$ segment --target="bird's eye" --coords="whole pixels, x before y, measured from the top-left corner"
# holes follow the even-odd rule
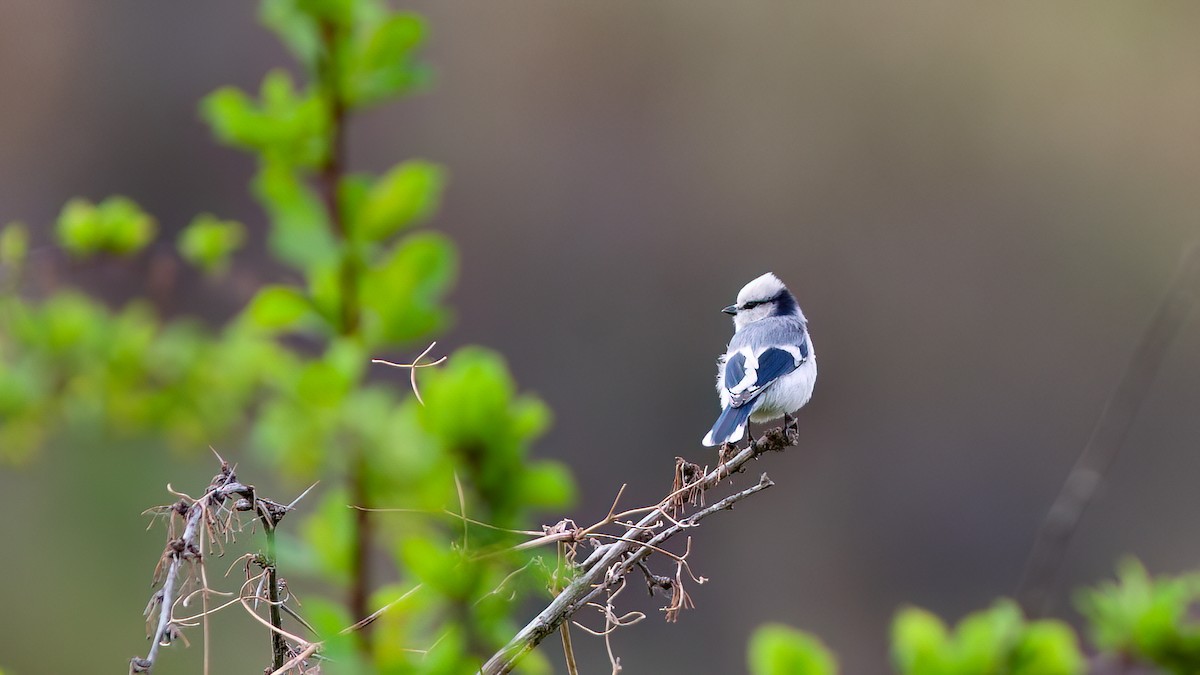
[[[762,303],[759,301],[749,301],[743,304],[743,309],[747,310],[752,309]]]

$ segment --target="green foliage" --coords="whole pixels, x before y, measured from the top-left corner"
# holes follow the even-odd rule
[[[423,43],[426,30],[425,22],[415,14],[400,13],[360,23],[355,30],[358,37],[345,52],[340,62],[341,95],[349,106],[358,107],[374,104],[414,89],[424,84],[429,76],[427,69],[416,59],[416,51]]]
[[[220,141],[235,147],[260,153],[265,160],[278,162],[288,166],[317,167],[328,157],[331,126],[329,102],[316,91],[298,92],[287,71],[275,70],[263,79],[258,103],[242,91],[230,87],[222,88],[205,98],[201,106],[202,114]]]
[[[18,268],[23,265],[29,249],[29,236],[28,229],[23,223],[13,222],[0,229],[0,265],[12,268]]]
[[[838,671],[837,662],[832,653],[816,638],[806,633],[778,624],[768,624],[758,628],[751,636],[748,652],[748,667],[751,675],[835,675]]]
[[[1173,673],[1193,673],[1200,670],[1200,623],[1190,617],[1190,609],[1200,598],[1200,574],[1190,574],[1174,578],[1151,578],[1143,566],[1134,559],[1122,561],[1119,567],[1117,581],[1103,583],[1096,589],[1079,592],[1076,604],[1090,622],[1092,639],[1103,650],[1153,663]]]
[[[301,291],[289,286],[262,286],[245,310],[245,316],[248,323],[259,328],[271,330],[280,330],[293,328],[312,309],[312,305]]]
[[[916,675],[1002,674],[1007,675],[1068,675],[1084,672],[1085,663],[1073,633],[1067,625],[1054,621],[1026,622],[1018,607],[1009,600],[996,602],[991,609],[972,614],[961,621],[952,634],[936,616],[917,608],[906,608],[897,615],[892,628],[892,658],[898,672]]]
[[[85,295],[66,290],[37,305],[11,296],[0,301],[0,312],[6,319],[5,331],[0,336],[0,408],[5,423],[0,425],[0,459],[17,460],[28,458],[52,430],[67,422],[67,429],[102,429],[119,437],[149,433],[160,435],[181,447],[202,447],[242,422],[244,402],[270,380],[291,368],[293,357],[280,346],[232,325],[214,337],[196,323],[185,321],[163,324],[146,303],[134,302],[115,312]]]
[[[999,600],[989,609],[970,614],[951,631],[937,616],[918,608],[905,608],[896,615],[891,632],[891,655],[896,671],[904,675],[1070,675],[1087,672],[1088,666],[1073,628],[1058,620],[1027,621],[1013,601]],[[1174,577],[1151,578],[1141,563],[1129,558],[1120,565],[1117,580],[1077,593],[1076,604],[1089,622],[1089,632],[1101,657],[1115,663],[1145,663],[1179,675],[1200,673],[1200,623],[1192,618],[1193,609],[1200,600],[1200,572]],[[748,654],[751,673],[836,673],[836,662],[820,642],[806,634],[783,626],[767,625],[754,632]]]
[[[57,232],[59,243],[63,248],[76,255],[85,256],[97,253],[108,253],[126,255],[138,252],[152,240],[156,231],[156,221],[130,199],[118,195],[106,199],[97,205],[82,199],[74,199],[67,203],[57,221]]]
[[[439,332],[449,322],[449,312],[439,302],[457,274],[457,254],[451,242],[442,235],[429,232],[418,232],[406,237],[381,254],[364,273],[360,296],[364,324],[363,331],[369,343],[378,344],[411,341],[419,336]],[[321,289],[314,279],[313,290],[315,297]]]
[[[279,161],[266,161],[253,182],[254,192],[270,218],[270,232],[267,240],[272,253],[283,261],[311,274],[312,270],[335,262],[341,249],[331,230],[328,212],[313,188],[305,182],[295,168]]]
[[[428,217],[437,208],[444,181],[444,173],[439,166],[426,162],[410,161],[401,164],[379,178],[365,195],[353,229],[356,234],[368,240],[375,241],[386,239],[400,230]]]
[[[245,228],[237,221],[223,221],[210,214],[200,214],[181,233],[177,242],[177,249],[184,259],[210,274],[219,274],[228,269],[230,256],[243,245],[245,238]]]
[[[415,90],[429,75],[416,56],[427,32],[423,20],[374,0],[264,0],[260,17],[302,62],[301,77],[280,69],[267,73],[256,96],[227,86],[205,97],[199,109],[218,141],[256,156],[258,168],[250,187],[268,217],[268,252],[299,272],[300,284],[263,285],[226,326],[211,327],[185,317],[165,320],[140,298],[113,308],[76,290],[60,290],[37,302],[19,294],[29,234],[18,224],[0,230],[0,259],[9,287],[0,304],[0,462],[28,461],[52,435],[141,437],[195,450],[236,442],[299,487],[320,477],[325,492],[309,497],[279,534],[280,567],[289,575],[312,574],[334,589],[371,589],[374,608],[421,587],[373,624],[374,640],[338,633],[368,611],[306,596],[301,611],[322,637],[339,673],[467,673],[512,634],[515,597],[545,592],[547,571],[531,554],[511,551],[511,534],[465,522],[461,516],[503,527],[528,527],[532,509],[564,507],[574,496],[574,483],[563,465],[530,459],[530,446],[551,423],[546,405],[520,390],[500,355],[477,346],[460,349],[441,367],[418,370],[425,406],[408,391],[408,373],[379,370],[381,385],[366,382],[370,358],[385,350],[414,355],[450,324],[452,314],[442,301],[457,277],[458,253],[450,238],[426,228],[440,204],[447,173],[436,163],[405,161],[379,176],[347,173],[342,140],[352,112]],[[106,253],[134,256],[154,240],[156,221],[127,198],[114,196],[97,204],[72,199],[58,220],[57,244],[76,256]],[[215,276],[227,270],[248,235],[239,223],[203,214],[181,231],[175,246],[181,258]],[[375,589],[372,578],[357,578],[364,546],[370,556],[390,555],[398,583]],[[410,509],[406,514],[371,514],[369,531],[349,504]],[[545,661],[535,654],[521,664],[525,672],[547,672]]]

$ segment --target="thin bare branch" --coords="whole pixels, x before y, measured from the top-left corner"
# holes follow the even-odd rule
[[[1176,273],[1094,426],[1090,436],[1038,531],[1028,559],[1018,593],[1027,612],[1033,617],[1044,615],[1051,609],[1064,558],[1071,539],[1083,515],[1129,432],[1172,343],[1192,311],[1200,295],[1200,241],[1188,248]]]
[[[742,470],[747,462],[766,452],[782,450],[797,443],[797,435],[794,429],[776,429],[770,431],[741,451],[728,453],[717,467],[693,482],[675,489],[614,542],[597,550],[582,564],[579,573],[565,589],[482,667],[480,672],[486,675],[497,675],[510,672],[520,658],[555,631],[579,609],[619,581],[623,583],[624,575],[671,537],[695,525],[712,513],[732,508],[736,503],[773,485],[764,473],[756,485],[729,496],[685,518],[671,521],[671,525],[651,534],[666,519],[667,511],[677,504],[676,497],[682,494],[692,495],[715,486],[723,480]],[[591,534],[594,526],[578,534]],[[682,567],[677,575],[682,580]],[[614,661],[614,669],[619,668],[618,662]]]

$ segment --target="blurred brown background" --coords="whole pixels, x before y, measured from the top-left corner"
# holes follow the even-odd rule
[[[821,372],[814,401],[801,414],[802,448],[762,462],[779,487],[709,523],[696,541],[695,568],[712,582],[691,591],[698,608],[667,626],[636,588],[622,596],[653,616],[613,639],[629,673],[741,673],[747,635],[759,623],[775,619],[815,632],[839,654],[846,674],[886,672],[886,627],[898,605],[916,603],[952,619],[1014,591],[1033,535],[1170,276],[1183,246],[1200,233],[1200,5],[1183,2],[1006,3],[991,7],[944,1],[845,3],[671,0],[428,0],[409,4],[430,19],[436,84],[425,96],[369,113],[351,130],[351,163],[375,171],[413,155],[445,163],[453,180],[438,221],[461,247],[464,271],[452,301],[459,318],[443,345],[483,343],[506,353],[520,382],[551,403],[557,424],[538,452],[573,466],[582,488],[579,521],[601,518],[622,481],[632,502],[653,501],[668,487],[673,456],[712,461],[698,442],[716,414],[712,363],[732,331],[722,308],[744,282],[770,269],[793,287],[811,321]],[[257,241],[238,261],[239,270],[268,282],[281,273],[262,261],[262,217],[246,191],[252,160],[214,144],[194,111],[198,98],[226,82],[255,90],[266,69],[291,62],[246,1],[8,0],[0,5],[0,220],[21,219],[45,232],[68,197],[124,193],[140,201],[171,233],[202,210],[246,221]],[[211,457],[174,457],[158,448],[58,447],[28,468],[0,473],[0,665],[18,673],[119,672],[142,647],[140,613],[161,536],[142,532],[141,509],[164,500],[163,484],[201,485],[211,473]],[[1121,553],[1136,552],[1156,573],[1196,568],[1200,423],[1200,323],[1186,327],[1066,560],[1068,588],[1107,577]],[[221,319],[240,302],[198,282],[178,290],[173,310]],[[600,640],[579,638],[586,673],[608,669]],[[218,632],[217,650],[263,650],[230,631]],[[174,651],[162,672],[192,672]],[[1059,615],[1074,617],[1064,590]]]

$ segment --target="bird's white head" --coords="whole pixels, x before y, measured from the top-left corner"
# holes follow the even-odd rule
[[[736,331],[747,325],[765,318],[776,316],[795,316],[803,320],[804,316],[794,297],[780,280],[773,273],[766,273],[746,284],[738,294],[736,304],[726,307],[722,311],[733,316]]]

